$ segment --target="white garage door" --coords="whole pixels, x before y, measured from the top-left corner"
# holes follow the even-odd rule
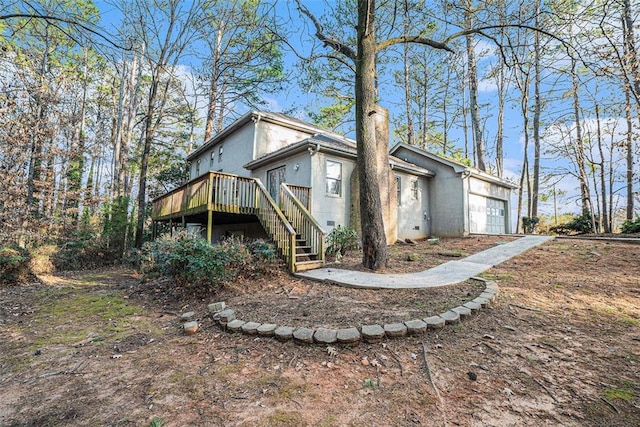
[[[473,194],[469,194],[469,207],[470,233],[497,234],[505,234],[506,230],[505,223],[506,218],[505,205],[505,201],[490,198]]]

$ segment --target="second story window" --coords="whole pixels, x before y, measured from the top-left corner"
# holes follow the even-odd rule
[[[218,158],[218,162],[221,162],[224,149],[222,145],[219,148]]]
[[[326,162],[326,195],[341,196],[342,194],[342,164],[339,162],[328,160]]]
[[[196,161],[195,172],[196,177],[200,176],[200,170],[201,160],[199,159]]]
[[[211,151],[210,156],[210,167],[213,168],[215,156],[215,151]]]

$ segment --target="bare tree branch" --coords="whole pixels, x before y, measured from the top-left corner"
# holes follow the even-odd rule
[[[100,38],[116,48],[129,51],[133,48],[120,45],[105,35],[80,22],[70,19],[48,15],[44,15],[37,13],[28,14],[24,13],[15,13],[17,14],[0,15],[0,21],[9,20],[17,18],[42,19],[48,22],[53,21],[60,22],[76,26]],[[64,29],[54,24],[52,24],[69,36],[71,37]]]
[[[297,7],[299,11],[310,19],[316,28],[316,37],[327,46],[344,55],[355,62],[356,60],[356,52],[352,48],[341,42],[324,34],[324,28],[318,20],[305,6],[301,4],[299,0],[296,0]]]

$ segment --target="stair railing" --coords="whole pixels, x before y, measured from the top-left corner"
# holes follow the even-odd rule
[[[280,187],[279,197],[282,211],[296,230],[311,248],[311,252],[318,255],[318,260],[324,263],[325,257],[324,251],[325,239],[325,234],[319,224],[299,199],[294,194],[290,189],[288,184],[283,183]]]
[[[256,187],[255,198],[255,203],[257,208],[256,215],[266,232],[273,238],[280,253],[284,258],[290,271],[295,272],[296,232],[277,205],[265,187],[259,179],[255,178]]]

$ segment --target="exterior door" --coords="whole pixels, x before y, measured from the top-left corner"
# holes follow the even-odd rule
[[[279,192],[280,184],[285,182],[286,166],[282,166],[275,169],[269,170],[267,173],[267,188],[272,198],[278,203],[279,201]]]
[[[469,194],[469,211],[470,233],[495,234],[506,234],[506,222],[505,201],[486,197],[473,194]]]

